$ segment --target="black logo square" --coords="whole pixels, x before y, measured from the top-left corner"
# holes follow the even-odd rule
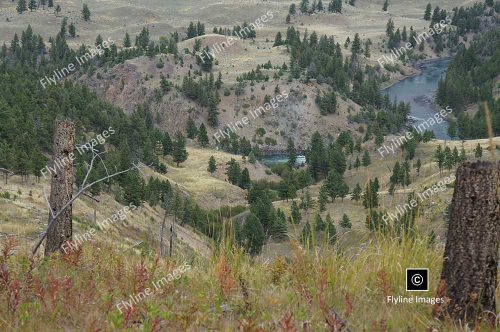
[[[428,268],[406,268],[406,291],[429,291],[429,272]]]

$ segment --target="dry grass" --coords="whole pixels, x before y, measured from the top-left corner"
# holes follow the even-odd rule
[[[385,296],[411,296],[405,290],[405,267],[430,267],[430,291],[418,295],[433,297],[436,292],[442,260],[442,247],[429,247],[425,241],[397,241],[380,238],[372,241],[356,255],[349,256],[334,248],[325,248],[317,252],[305,251],[296,244],[292,245],[293,253],[291,260],[279,259],[271,264],[254,261],[237,250],[232,249],[228,243],[210,259],[205,260],[189,255],[176,255],[173,259],[158,260],[153,256],[124,255],[106,243],[86,244],[82,250],[63,257],[57,254],[45,260],[30,262],[23,255],[10,256],[8,248],[0,259],[0,330],[5,331],[95,330],[108,331],[209,331],[271,331],[286,330],[332,331],[333,326],[325,322],[333,309],[345,320],[352,331],[389,331],[416,330],[463,331],[457,327],[434,320],[431,315],[431,304],[388,304]],[[148,296],[131,310],[120,313],[115,305],[147,287],[152,288],[151,283],[167,275],[186,261],[193,266],[190,271]],[[10,246],[4,240],[2,246]]]

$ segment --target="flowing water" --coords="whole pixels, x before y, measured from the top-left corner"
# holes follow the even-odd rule
[[[407,78],[389,87],[381,93],[388,94],[391,100],[403,101],[410,104],[411,108],[411,116],[415,119],[414,126],[432,117],[436,114],[436,109],[434,105],[434,101],[439,81],[444,74],[451,60],[449,59],[440,60],[426,63],[421,65],[422,72],[418,75]],[[437,139],[449,139],[447,132],[448,124],[446,120],[439,124],[435,124],[428,129],[433,131]]]
[[[411,116],[413,117],[415,126],[428,119],[436,114],[436,109],[434,102],[439,80],[444,76],[451,59],[445,59],[441,60],[428,62],[421,65],[421,74],[406,78],[383,90],[382,94],[388,94],[391,100],[403,101],[410,104],[411,108]],[[449,139],[447,132],[448,124],[446,120],[440,123],[436,123],[428,129],[433,131],[437,139]],[[272,156],[267,156],[262,159],[263,163],[269,166],[275,164],[288,162],[286,155],[276,155]]]

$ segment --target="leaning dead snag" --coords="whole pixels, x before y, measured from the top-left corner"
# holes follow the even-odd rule
[[[457,170],[454,194],[452,201],[450,219],[438,296],[445,298],[445,303],[434,306],[434,315],[442,319],[448,317],[457,322],[474,321],[480,319],[493,320],[496,312],[495,294],[497,285],[497,270],[500,235],[499,175],[500,165],[486,162],[477,162],[462,164]]]
[[[70,120],[67,119],[56,122],[54,133],[53,158],[52,166],[58,168],[52,173],[50,198],[49,225],[55,213],[60,210],[71,200],[73,193],[73,180],[74,176],[73,165],[73,153],[75,142],[75,124]],[[47,230],[47,236],[45,248],[45,255],[59,250],[64,242],[71,240],[72,232],[72,208],[70,204],[56,219],[54,226]]]

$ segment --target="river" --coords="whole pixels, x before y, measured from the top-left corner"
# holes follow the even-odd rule
[[[417,119],[414,124],[417,125],[423,121],[435,115],[436,112],[434,104],[435,94],[437,90],[439,80],[444,76],[451,59],[442,59],[444,60],[433,61],[424,63],[420,66],[422,70],[420,74],[406,78],[382,91],[383,94],[388,94],[391,100],[403,101],[410,104],[411,108],[411,116]],[[433,131],[437,139],[450,139],[447,133],[448,124],[446,120],[439,124],[435,124],[428,129]]]
[[[434,104],[435,94],[437,90],[439,80],[444,76],[451,59],[443,59],[441,60],[427,62],[420,65],[421,73],[404,79],[383,90],[381,94],[388,94],[391,100],[403,101],[410,104],[411,110],[411,115],[416,119],[414,124],[417,125],[427,119],[434,116],[436,112]],[[448,123],[444,121],[439,124],[435,124],[428,129],[433,131],[437,139],[450,139],[447,133]],[[283,155],[275,155],[273,156],[266,156],[261,160],[267,166],[287,162],[287,157]]]

